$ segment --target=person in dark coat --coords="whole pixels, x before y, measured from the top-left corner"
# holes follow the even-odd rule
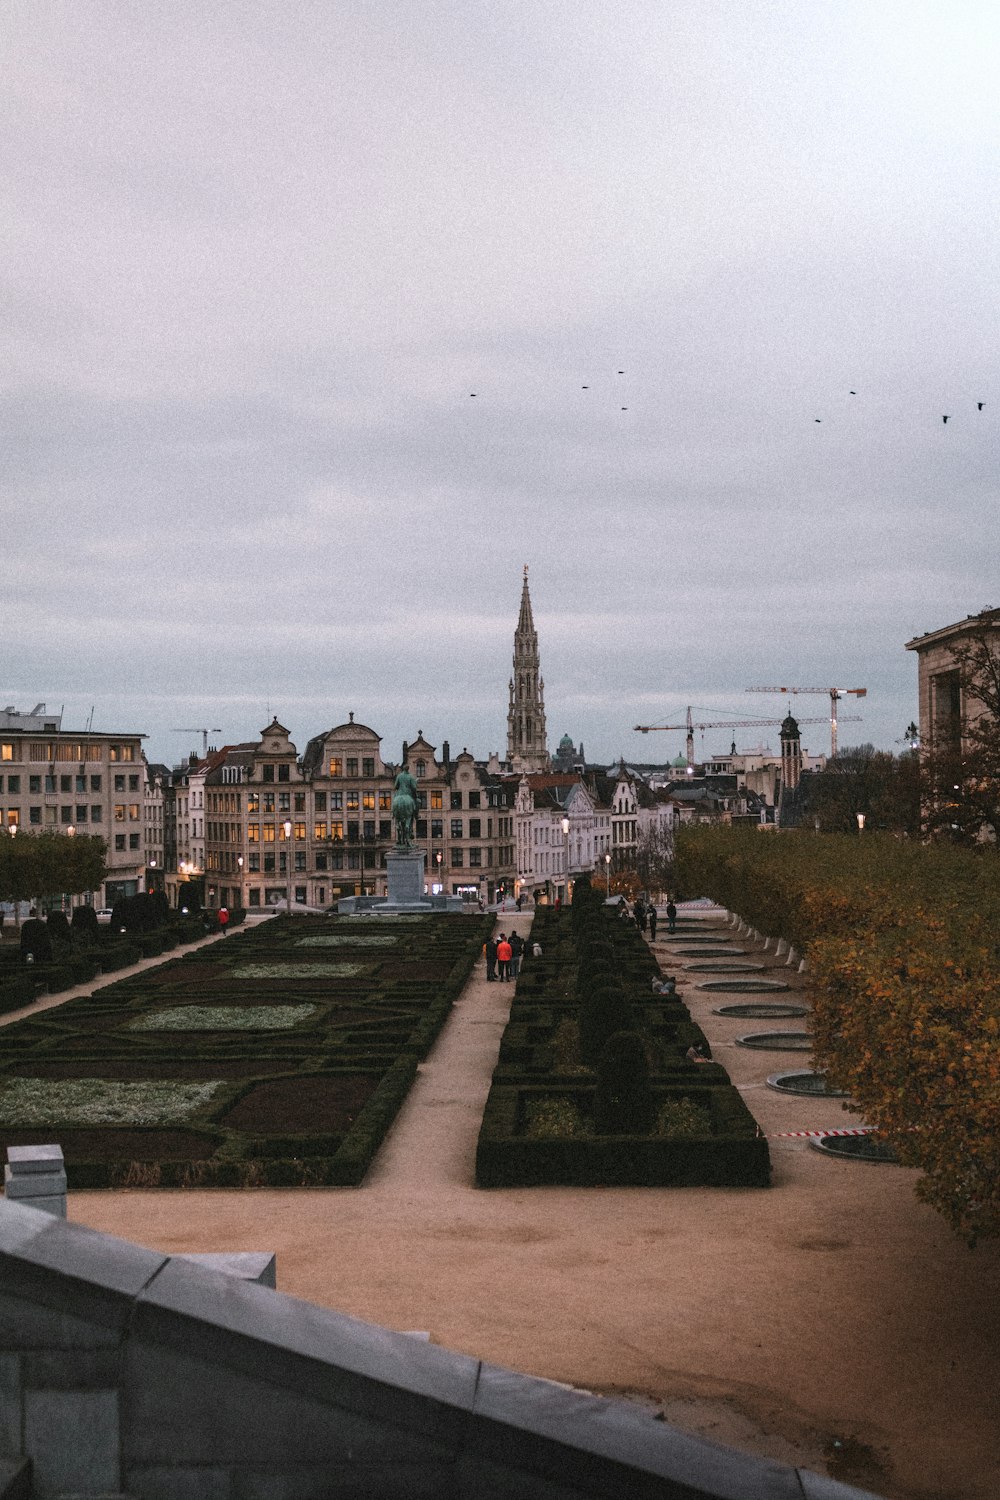
[[[676,929],[677,908],[672,898],[668,902],[666,909],[669,933],[674,933]]]
[[[486,952],[487,980],[492,981],[496,979],[496,967],[498,942],[495,936],[491,936],[486,945]]]
[[[645,933],[646,917],[646,908],[640,896],[634,903],[633,908],[633,915],[640,933]]]
[[[517,979],[519,972],[520,963],[525,947],[524,941],[519,933],[515,931],[509,936],[509,942],[511,949],[510,969],[511,979]]]
[[[658,915],[655,905],[651,904],[648,910],[648,916],[651,942],[655,942],[656,936],[656,930]]]

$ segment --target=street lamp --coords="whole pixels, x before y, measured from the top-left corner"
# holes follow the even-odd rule
[[[288,914],[291,915],[292,907],[292,856],[291,845],[292,823],[290,819],[285,819],[282,825],[285,837],[286,845],[287,906]]]
[[[610,899],[610,878],[611,856],[609,852],[604,854],[604,859],[606,870],[607,895]]]
[[[569,840],[570,822],[569,817],[564,815],[561,820],[561,825],[564,838],[564,890],[565,894],[564,898],[567,904],[569,903],[569,869],[570,849]]]
[[[441,878],[442,874],[442,868],[443,854],[440,849],[435,856],[437,867],[437,881],[439,893],[443,890]]]
[[[244,860],[244,855],[240,854],[237,857],[239,889],[239,904],[241,911],[244,906],[243,874]]]
[[[856,814],[859,832],[863,831],[865,823],[865,814],[860,812]]]

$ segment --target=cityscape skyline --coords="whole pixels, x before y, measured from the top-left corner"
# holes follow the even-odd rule
[[[1000,14],[980,0],[950,8],[848,0],[832,14],[786,0],[769,7],[570,3],[321,7],[295,0],[280,9],[185,0],[164,9],[40,0],[11,6],[3,39],[0,172],[9,229],[3,266],[5,371],[0,387],[3,528],[0,699],[21,709],[64,706],[67,725],[143,730],[152,757],[172,764],[191,748],[176,726],[219,726],[224,741],[255,735],[276,713],[302,742],[353,712],[382,733],[388,755],[413,733],[503,753],[511,623],[523,564],[530,563],[551,747],[567,732],[598,762],[677,755],[683,733],[641,740],[633,724],[767,716],[749,686],[867,687],[868,695],[840,742],[896,748],[916,710],[916,675],[905,641],[998,602],[993,590],[1000,391],[994,263],[997,138],[994,69]],[[812,751],[829,747],[819,724],[803,736]],[[729,748],[719,729],[697,751]]]

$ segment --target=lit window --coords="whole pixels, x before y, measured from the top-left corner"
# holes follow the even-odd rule
[[[125,821],[126,815],[126,809],[124,804],[116,804],[114,808],[114,821]]]
[[[355,790],[347,792],[347,801],[346,805],[348,811],[357,811],[359,808],[359,793]]]
[[[140,804],[130,804],[128,808],[128,817],[129,821],[140,821]]]
[[[391,811],[391,807],[392,795],[391,791],[385,790],[378,793],[378,805],[380,811]]]
[[[260,824],[257,822],[250,822],[247,826],[247,833],[248,841],[256,843],[260,841]]]
[[[13,743],[4,742],[0,747],[0,759],[5,762],[11,762],[14,758],[14,750]]]
[[[305,840],[306,836],[306,825],[305,821],[296,821],[294,825],[294,837],[296,841]]]
[[[375,810],[376,802],[374,791],[365,791],[362,798],[363,808],[366,810]]]
[[[335,820],[330,823],[331,834],[331,838],[337,840],[342,840],[344,836],[344,825],[342,820]]]
[[[443,807],[443,793],[441,789],[437,789],[430,792],[430,800],[429,805],[432,810],[441,810]]]
[[[343,773],[343,760],[339,757],[331,757],[329,761],[329,775],[332,777],[340,777]]]
[[[313,834],[314,840],[325,840],[328,836],[326,823],[323,821],[315,821]]]
[[[262,826],[263,841],[273,843],[275,839],[275,828],[273,823],[264,823]]]

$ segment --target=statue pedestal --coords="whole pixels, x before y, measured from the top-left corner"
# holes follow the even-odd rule
[[[420,848],[404,849],[394,848],[387,855],[387,899],[385,905],[392,907],[408,906],[430,907],[424,888],[425,876],[426,852]]]

